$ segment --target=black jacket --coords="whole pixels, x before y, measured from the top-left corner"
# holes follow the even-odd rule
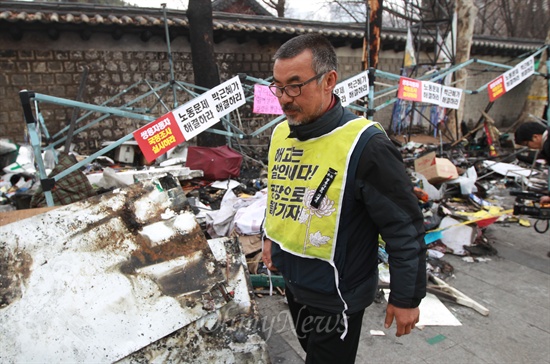
[[[378,234],[384,239],[389,257],[391,280],[391,292],[389,302],[398,307],[408,308],[417,307],[425,295],[426,279],[426,267],[423,217],[416,198],[412,191],[412,184],[405,171],[400,153],[382,131],[371,127],[352,154],[342,209],[339,237],[334,259],[339,275],[339,287],[350,314],[366,307],[373,301],[378,281],[377,268]],[[334,313],[342,312],[343,304],[336,290],[334,269],[329,263],[315,259],[302,258],[283,251],[275,242],[272,247],[272,261],[281,272],[287,285],[299,302]],[[291,127],[290,137],[305,140],[323,135],[358,117],[342,107],[339,101],[333,108],[313,123]]]
[[[548,127],[546,133],[546,139],[543,144],[541,154],[542,157],[546,160],[547,164],[549,164],[550,166],[550,127]]]

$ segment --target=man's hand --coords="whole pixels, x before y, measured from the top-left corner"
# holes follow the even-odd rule
[[[385,321],[385,328],[389,328],[391,326],[394,319],[395,318],[397,325],[396,336],[399,337],[403,335],[409,334],[411,331],[419,321],[420,312],[418,307],[416,308],[400,308],[395,306],[389,303],[387,306]]]
[[[271,249],[272,241],[268,239],[265,239],[263,243],[262,258],[263,261],[267,268],[272,271],[276,271],[278,269],[272,264],[271,257]]]

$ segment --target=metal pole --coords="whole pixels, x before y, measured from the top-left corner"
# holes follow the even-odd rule
[[[370,0],[365,0],[366,4],[366,57],[366,64],[364,67],[365,70],[369,68],[372,64],[370,48],[370,15],[371,13]]]
[[[549,138],[550,130],[550,50],[548,47],[546,50],[547,54],[547,58],[546,65],[547,65],[546,76],[548,86],[547,103],[547,138]],[[547,191],[550,195],[550,163],[548,166],[548,191]],[[549,143],[548,139],[545,143]]]
[[[166,40],[168,53],[168,57],[170,69],[170,84],[172,88],[173,92],[173,96],[174,100],[173,99],[174,110],[178,106],[176,90],[175,84],[175,80],[173,62],[170,43],[170,38],[167,19],[166,7],[166,3],[160,4],[163,8],[164,21],[165,29]]]
[[[65,153],[69,153],[75,126],[76,121],[78,114],[79,108],[73,108],[72,116],[70,122],[65,145]],[[75,100],[80,101],[82,98],[86,81],[88,74],[88,67],[84,67],[83,70],[77,95]]]
[[[368,70],[372,63],[370,56],[370,14],[371,10],[370,5],[370,0],[365,0],[366,8],[366,22],[365,35],[363,59],[363,69]],[[369,88],[369,92],[367,96],[367,111],[365,116],[370,119],[375,111],[371,108],[374,104],[374,78],[375,76],[374,71],[369,71],[368,76]]]
[[[30,141],[34,155],[35,161],[38,169],[41,185],[45,196],[46,202],[49,207],[54,206],[54,200],[51,192],[53,185],[50,187],[47,182],[47,175],[41,153],[40,135],[37,129],[38,124],[32,113],[31,104],[31,100],[35,94],[32,91],[22,90],[19,94],[24,113],[24,117],[29,135]]]
[[[152,121],[156,119],[155,117],[129,112],[122,109],[112,107],[100,106],[95,105],[77,101],[70,100],[38,93],[34,93],[34,91],[31,91],[33,96],[32,97],[34,100],[41,101],[64,106],[83,109],[101,113],[109,114],[122,117],[131,118],[147,121]]]

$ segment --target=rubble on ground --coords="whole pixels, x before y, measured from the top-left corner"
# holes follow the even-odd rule
[[[0,227],[0,361],[44,362],[122,362],[165,361],[200,362],[269,362],[265,341],[259,325],[260,319],[251,291],[246,263],[238,240],[233,238],[207,239],[194,216],[190,205],[175,177],[167,175],[53,209],[27,219]]]
[[[233,316],[226,316],[238,301],[227,292],[233,292],[237,283],[231,283],[235,267],[244,267],[239,276],[255,287],[242,288],[244,298],[254,288],[257,296],[272,292],[284,294],[284,282],[271,280],[262,278],[268,273],[261,260],[261,229],[266,202],[267,170],[261,161],[242,160],[237,150],[224,147],[222,153],[231,154],[232,164],[224,164],[225,157],[215,164],[206,166],[201,160],[190,161],[187,153],[179,153],[156,164],[148,165],[122,163],[110,158],[100,158],[76,174],[87,179],[97,195],[91,198],[78,197],[65,207],[65,213],[90,209],[89,214],[97,214],[96,204],[88,202],[111,198],[128,189],[135,192],[135,185],[158,185],[163,178],[172,181],[167,195],[177,204],[185,201],[186,214],[191,214],[204,239],[198,251],[207,252],[206,242],[222,240],[223,254],[217,257],[214,251],[198,259],[206,266],[214,267],[211,275],[196,277],[209,287],[197,286],[198,295],[189,301],[194,293],[181,301],[180,309],[196,312],[196,305],[202,305],[202,315],[189,316],[185,325],[180,322],[146,340],[120,351],[117,358],[131,362],[155,358],[168,359],[185,348],[198,357],[211,355],[201,346],[222,348],[233,355],[251,350],[261,357],[264,343],[258,330],[243,323],[253,321],[257,314],[250,298],[244,313],[236,309]],[[501,146],[497,156],[491,155],[488,147],[471,142],[456,145],[412,142],[401,143],[392,138],[401,153],[424,215],[428,253],[428,274],[435,279],[446,280],[454,275],[453,267],[444,260],[445,254],[457,255],[472,263],[483,263],[498,253],[484,231],[493,223],[531,227],[534,216],[518,212],[532,211],[521,207],[536,207],[536,194],[548,191],[548,168],[542,161],[530,159],[524,150]],[[0,157],[4,174],[0,182],[1,200],[0,211],[20,210],[30,207],[31,201],[40,195],[40,182],[36,177],[31,154],[26,146],[14,146],[8,141],[3,141]],[[118,274],[131,274],[131,281],[143,274],[160,285],[160,291],[152,293],[158,300],[167,294],[168,287],[178,290],[183,288],[177,283],[162,285],[156,274],[162,274],[143,264],[163,265],[170,260],[155,260],[156,253],[143,249],[143,244],[133,240],[135,234],[145,235],[146,224],[137,220],[132,229],[124,212],[139,201],[125,198],[124,208],[118,210],[127,231],[114,241],[104,233],[105,242],[101,249],[113,249],[128,262],[135,262],[130,271],[125,271],[122,259]],[[12,281],[8,288],[2,284],[2,308],[8,307],[21,298],[16,288],[20,282]],[[384,242],[380,241],[379,255],[381,283],[388,283],[387,255],[384,250]],[[17,266],[42,264],[51,266],[53,261],[40,254],[42,261],[32,263],[11,250],[11,264],[18,257]],[[110,243],[128,245],[126,253]],[[220,151],[201,149],[199,153],[195,150],[191,155]],[[98,358],[94,356],[78,356],[67,359]],[[518,192],[528,192],[530,196],[519,198]],[[6,238],[12,233],[5,229],[0,231]],[[112,220],[99,218],[93,224]],[[1,268],[11,270],[9,261]],[[157,213],[156,221],[147,223],[162,223]],[[205,298],[205,291],[212,296],[210,301]],[[161,348],[181,348],[168,352]],[[180,257],[176,250],[171,258]],[[215,327],[215,331],[199,329]],[[10,319],[4,316],[3,326]],[[182,278],[176,271],[173,276]],[[241,320],[243,325],[234,323]]]
[[[436,144],[437,139],[424,138],[429,143],[401,142],[396,138],[392,139],[401,152],[424,214],[429,248],[437,252],[464,255],[494,254],[488,241],[483,243],[484,248],[474,248],[480,244],[484,228],[492,223],[501,223],[530,225],[529,219],[513,214],[515,196],[510,195],[511,191],[528,191],[535,194],[547,191],[548,171],[543,161],[528,160],[528,151],[515,149],[508,136],[504,136],[498,157],[490,156],[488,147],[471,139],[468,144],[459,144],[452,147],[448,144]],[[169,173],[178,177],[180,184],[191,204],[196,216],[207,235],[212,237],[233,236],[249,237],[259,234],[261,222],[255,215],[261,213],[267,179],[267,171],[262,163],[243,163],[238,151],[230,149],[187,147],[156,165],[140,165],[120,163],[108,158],[99,159],[80,173],[84,174],[99,194],[142,180]],[[5,154],[13,158],[16,148],[20,153],[11,165],[3,166],[4,174],[0,186],[2,193],[2,211],[28,207],[24,204],[40,191],[40,184],[33,175],[32,156],[27,147],[11,145],[7,140],[3,142]],[[244,252],[253,259],[252,266],[259,262],[258,250]],[[240,224],[255,225],[243,232]],[[255,204],[251,213],[245,209],[251,204]],[[206,173],[199,169],[202,164]],[[225,163],[228,157],[231,163]],[[522,201],[529,204],[534,201]],[[254,268],[252,274],[258,273]]]

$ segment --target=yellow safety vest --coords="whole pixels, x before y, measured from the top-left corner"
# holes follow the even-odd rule
[[[304,141],[288,137],[290,130],[287,122],[280,123],[273,132],[269,154],[268,196],[265,226],[266,236],[280,245],[283,250],[298,256],[333,261],[337,238],[348,166],[355,146],[364,131],[374,125],[382,129],[378,124],[362,117],[348,122],[325,135]]]

